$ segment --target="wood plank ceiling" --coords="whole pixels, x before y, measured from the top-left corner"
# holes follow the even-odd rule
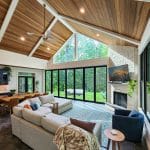
[[[8,9],[11,2],[11,0],[0,0],[0,29],[1,27],[3,22]]]
[[[54,26],[51,31],[51,34],[49,39],[40,45],[36,52],[35,52],[33,56],[41,58],[42,57],[44,58],[42,59],[46,59],[49,60],[57,51],[58,50],[60,49],[65,42],[72,34],[72,32],[66,28],[63,24],[58,21]],[[42,54],[43,56],[41,56]]]
[[[126,36],[137,40],[141,40],[142,34],[143,32],[149,17],[150,17],[150,3],[136,1],[134,0],[47,0],[50,5],[56,9],[60,15],[68,16],[77,20],[97,26]],[[27,35],[27,32],[33,32],[39,34],[44,33],[55,17],[46,10],[46,29],[43,28],[44,15],[44,11],[43,6],[38,3],[37,0],[19,0],[17,7],[0,44],[0,48],[6,50],[23,54],[29,55],[32,50],[41,37],[42,36],[31,36]],[[52,28],[50,38],[42,43],[35,52],[32,56],[48,60],[52,57],[72,34],[72,32],[68,29],[61,23],[58,21]],[[78,32],[98,40],[107,44],[116,45],[132,45],[129,43],[124,41],[117,38],[112,37],[105,34],[78,24],[72,22],[67,20],[68,23],[78,31]],[[0,28],[2,24],[7,12],[11,2],[11,0],[0,0]],[[21,36],[25,37],[25,41],[21,41],[20,38]],[[80,8],[84,9],[85,13],[81,13]]]
[[[29,54],[40,38],[40,34],[44,33],[44,32],[51,23],[55,17],[51,15],[47,10],[46,13],[46,29],[44,29],[44,8],[35,0],[20,0],[15,11],[13,16],[10,22],[2,40],[0,44],[0,48],[6,50],[13,52],[21,53],[22,54],[29,55]],[[36,57],[49,60],[51,56],[57,52],[57,51],[70,36],[71,36],[72,32],[65,28],[61,23],[57,22],[55,26],[52,29],[51,37],[48,41],[41,44],[37,51],[34,55]],[[0,0],[0,8],[2,11],[2,15],[0,15],[0,25],[2,25],[3,21],[8,9],[10,4],[10,0]],[[27,32],[32,32],[38,34],[39,36],[32,35],[32,36],[27,35]],[[25,39],[25,41],[21,41],[19,38],[23,36]],[[49,49],[51,50],[47,51],[47,47],[51,48]]]
[[[49,4],[53,7],[62,15],[68,16],[70,17],[86,23],[92,24],[96,26],[102,27],[108,30],[119,33],[137,40],[140,40],[145,27],[149,17],[150,17],[150,3],[145,2],[141,2],[133,0],[62,0],[48,0]],[[73,22],[69,22],[77,31],[81,33],[103,42],[107,44],[132,45],[131,44],[115,38],[113,38],[107,35],[101,33],[101,32],[97,33],[97,31],[82,26],[74,23]],[[85,13],[81,14],[79,10],[83,8],[85,12]],[[96,34],[100,34],[97,38]]]

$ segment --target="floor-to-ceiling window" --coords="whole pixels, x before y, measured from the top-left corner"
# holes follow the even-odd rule
[[[141,56],[141,105],[145,113],[149,120],[150,120],[150,42],[144,51]]]
[[[92,102],[96,102],[100,103],[102,102],[106,102],[107,92],[107,66],[93,66],[95,67],[90,67],[76,68],[68,69],[52,70],[48,70],[44,73],[46,73],[46,84],[45,82],[46,88],[46,93],[50,93],[48,92],[54,93],[54,96],[62,97],[66,98],[79,100]]]

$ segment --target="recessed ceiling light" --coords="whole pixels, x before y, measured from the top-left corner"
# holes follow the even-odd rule
[[[23,37],[20,37],[21,42],[22,41],[25,41],[25,37],[21,36]]]
[[[97,32],[96,36],[99,37],[100,36]]]
[[[50,50],[49,46],[48,48],[47,46],[47,50]]]
[[[80,13],[84,14],[85,12],[85,10],[82,6],[80,9]]]

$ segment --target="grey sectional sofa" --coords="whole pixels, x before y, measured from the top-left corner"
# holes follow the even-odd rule
[[[70,118],[64,117],[64,116],[52,113],[51,106],[51,104],[46,102],[47,101],[47,97],[45,97],[45,102],[47,103],[43,103],[40,99],[36,98],[29,100],[27,100],[21,103],[17,106],[13,108],[13,114],[11,115],[12,129],[12,134],[16,136],[29,146],[35,150],[57,150],[57,148],[53,141],[54,136],[57,129],[63,125],[70,123]],[[59,98],[55,98],[55,102],[59,102],[59,113],[61,113],[71,108],[72,108],[72,101],[70,100],[63,99]],[[41,107],[37,110],[33,111],[22,107],[26,104],[29,104],[34,101],[38,101],[42,103]],[[100,137],[100,130],[101,124],[102,123],[98,122],[95,127],[94,130],[94,134],[98,137]]]

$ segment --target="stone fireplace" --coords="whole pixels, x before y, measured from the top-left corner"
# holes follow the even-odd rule
[[[110,91],[109,96],[109,100],[111,101],[108,101],[112,104],[115,104],[123,107],[129,109],[137,108],[137,91],[134,92],[132,96],[133,97],[128,96],[128,83],[116,84],[118,83],[108,83],[109,85]],[[122,101],[119,100],[123,99],[122,100]]]

